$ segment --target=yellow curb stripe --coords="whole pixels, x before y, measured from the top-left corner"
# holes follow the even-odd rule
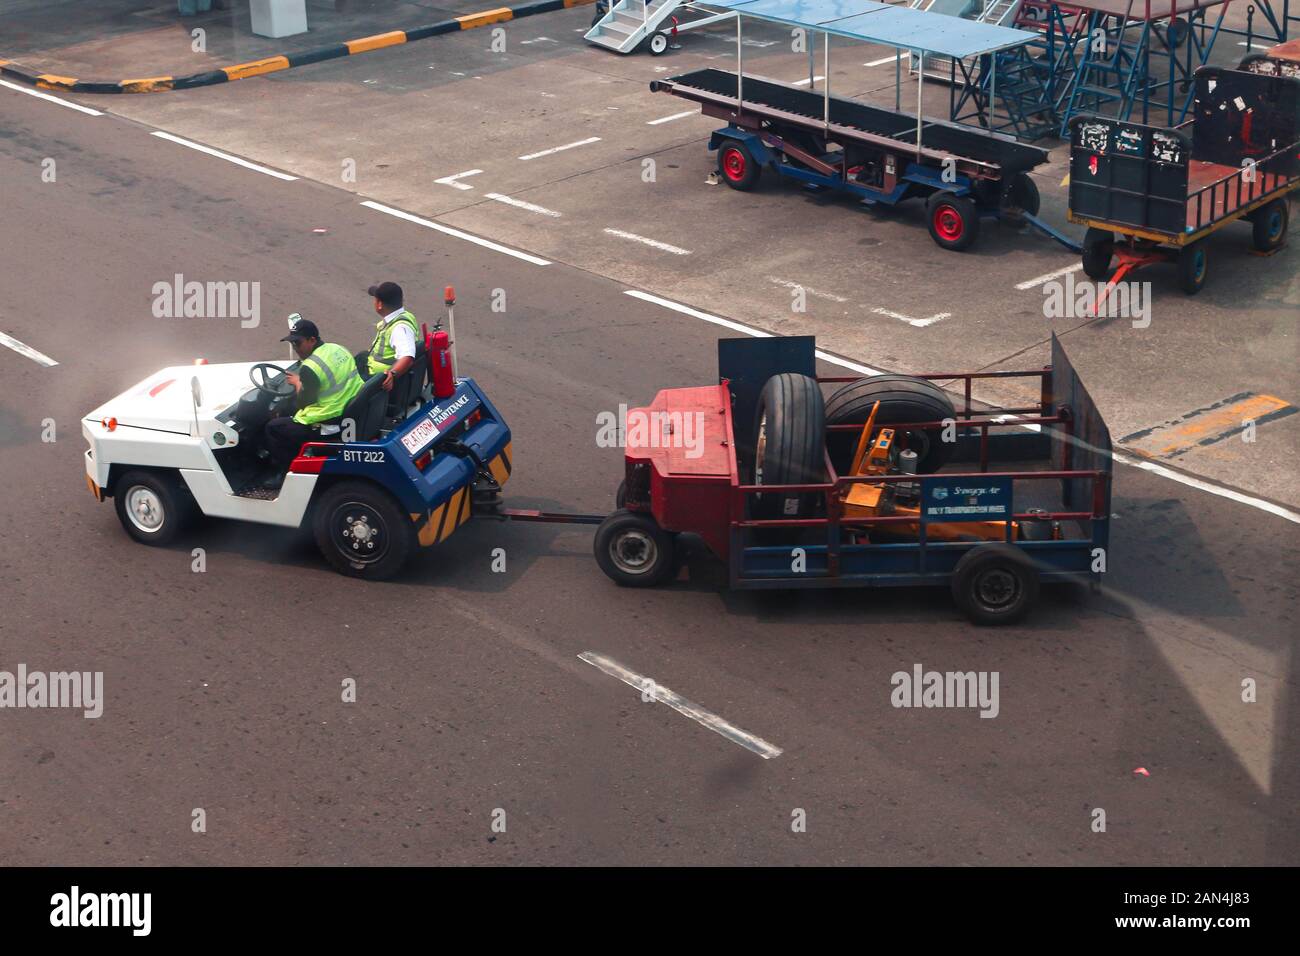
[[[276,56],[222,68],[228,79],[232,81],[288,69],[291,65],[285,56]]]
[[[383,48],[404,43],[406,42],[406,34],[402,31],[393,31],[353,40],[345,42],[350,54],[355,54]]]
[[[504,7],[475,14],[453,18],[460,24],[462,31],[493,23],[513,19],[513,10]]]
[[[121,80],[120,85],[125,93],[145,93],[172,90],[174,77],[170,76],[155,77]]]
[[[50,74],[40,74],[38,78],[37,86],[45,89],[66,90],[71,90],[73,86],[77,83],[77,79],[73,78]]]
[[[1244,421],[1259,419],[1272,412],[1288,407],[1289,403],[1271,395],[1257,395],[1228,406],[1206,413],[1162,434],[1161,439],[1168,442],[1157,454],[1166,455],[1193,444],[1208,436],[1227,429],[1240,427]]]

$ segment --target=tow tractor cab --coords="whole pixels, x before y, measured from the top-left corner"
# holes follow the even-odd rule
[[[1098,587],[1106,565],[1110,508],[1111,442],[1107,426],[1054,336],[1050,366],[1030,371],[816,378],[814,338],[806,337],[725,339],[719,342],[719,385],[661,390],[650,406],[629,412],[624,478],[617,511],[597,529],[594,555],[606,574],[621,585],[650,586],[676,577],[679,533],[695,534],[726,567],[733,588],[787,588],[948,584],[959,608],[976,624],[1016,621],[1035,602],[1041,582],[1077,579]],[[976,409],[972,401],[973,384],[984,377],[1023,383],[1027,400],[1015,408]],[[955,382],[957,400],[935,382]]]
[[[293,390],[285,378],[299,363],[273,362],[166,367],[85,416],[81,429],[90,446],[85,457],[87,483],[98,500],[113,497],[123,528],[138,542],[161,545],[171,542],[194,514],[297,528],[310,518],[317,544],[328,561],[343,574],[379,579],[395,574],[415,547],[442,542],[470,517],[475,499],[494,500],[511,472],[510,430],[474,380],[453,378],[446,333],[426,330],[413,367],[385,393],[382,374],[372,377],[344,411],[340,425],[323,425],[321,440],[303,445],[278,491],[262,488],[259,479],[267,473],[260,440],[265,423],[275,415],[291,414]]]

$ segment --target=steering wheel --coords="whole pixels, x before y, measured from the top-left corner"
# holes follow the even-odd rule
[[[250,379],[254,387],[261,392],[276,398],[283,398],[295,394],[295,389],[287,380],[283,369],[271,363],[258,363],[250,369]],[[273,381],[273,375],[280,377],[278,382]],[[257,374],[260,369],[262,374],[260,382]]]

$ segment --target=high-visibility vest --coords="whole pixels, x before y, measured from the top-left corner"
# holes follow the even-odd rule
[[[408,310],[404,309],[389,320],[380,319],[376,326],[376,334],[369,352],[368,361],[368,371],[371,376],[387,370],[397,362],[396,353],[391,341],[394,328],[399,324],[408,324],[417,342],[419,335],[415,317]]]
[[[321,343],[301,364],[302,369],[311,369],[321,386],[313,404],[299,410],[293,417],[296,422],[306,425],[317,424],[341,417],[347,405],[362,389],[364,382],[357,369],[355,357],[341,346],[333,343]]]

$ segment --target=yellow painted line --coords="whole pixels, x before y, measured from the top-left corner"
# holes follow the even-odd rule
[[[171,90],[174,78],[170,76],[155,77],[121,80],[120,84],[124,92],[137,93],[157,92]]]
[[[564,7],[569,8],[593,3],[596,0],[564,0]]]
[[[1060,185],[1063,187],[1068,185],[1070,181],[1070,173],[1067,172],[1066,176],[1062,180]]]
[[[1155,452],[1162,457],[1194,444],[1206,437],[1228,429],[1241,427],[1244,421],[1257,420],[1270,413],[1288,407],[1289,403],[1271,395],[1256,395],[1233,404],[1206,413],[1165,432],[1160,439],[1171,442]]]
[[[504,7],[475,14],[453,18],[460,24],[462,31],[485,25],[512,19],[513,11],[509,8]]]
[[[356,54],[401,44],[406,42],[406,34],[402,31],[393,31],[375,35],[345,42],[350,54]]]
[[[285,56],[276,56],[222,68],[222,72],[226,73],[228,80],[232,81],[288,69],[291,65]]]
[[[67,77],[50,74],[42,74],[38,76],[38,86],[43,88],[50,89],[70,90],[77,82],[76,78]]]

